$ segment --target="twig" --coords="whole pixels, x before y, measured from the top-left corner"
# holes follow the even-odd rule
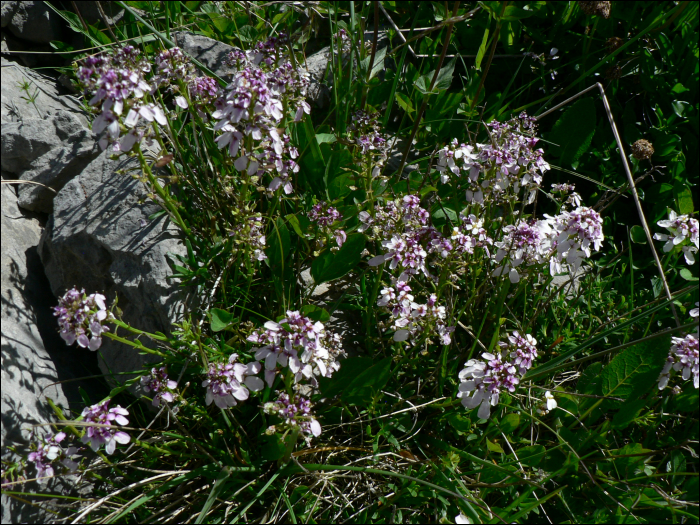
[[[376,3],[380,6],[379,7],[393,28],[397,33],[401,40],[406,44],[407,42],[406,38],[403,35],[400,29],[396,25],[380,1]],[[420,57],[414,52],[413,48],[409,44],[408,49],[415,59]]]

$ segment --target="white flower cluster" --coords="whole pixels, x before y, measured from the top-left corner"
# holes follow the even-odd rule
[[[248,341],[264,345],[256,350],[255,358],[265,362],[265,380],[271,387],[278,372],[278,366],[289,367],[297,383],[305,379],[314,387],[318,386],[317,376],[329,377],[341,367],[337,359],[344,354],[340,345],[340,336],[327,333],[323,324],[319,321],[315,322],[296,311],[287,311],[287,317],[276,322],[272,321],[265,322],[264,329],[259,329],[248,337]]]
[[[467,180],[466,198],[470,203],[483,205],[491,200],[498,202],[518,194],[522,187],[528,192],[527,202],[532,202],[542,181],[542,175],[551,167],[542,159],[542,149],[535,149],[538,139],[534,137],[535,120],[523,113],[517,118],[505,123],[494,122],[487,124],[492,143],[471,145],[458,143],[457,138],[438,152],[437,170],[441,175],[441,183],[447,183],[453,175]]]
[[[663,248],[664,252],[669,252],[676,246],[680,245],[687,265],[691,265],[695,263],[695,255],[700,247],[699,223],[697,219],[692,218],[687,215],[678,215],[675,211],[669,210],[669,220],[662,220],[657,222],[658,225],[667,229],[671,234],[664,234],[658,233],[654,235],[654,239],[664,241],[666,241]]]
[[[482,354],[483,360],[470,359],[463,370],[459,374],[460,383],[457,397],[462,399],[462,404],[470,410],[479,406],[478,417],[482,419],[489,419],[491,407],[498,404],[501,391],[514,392],[520,381],[520,376],[524,375],[532,365],[532,361],[537,357],[536,340],[529,334],[523,337],[516,331],[508,336],[507,342],[500,342],[501,353],[494,354],[486,352]],[[511,357],[512,361],[506,360],[503,355]]]
[[[451,340],[450,334],[454,331],[454,327],[448,327],[445,322],[446,318],[446,307],[437,305],[437,296],[432,293],[425,304],[415,302],[409,285],[403,280],[399,279],[393,287],[385,287],[382,291],[377,304],[389,309],[393,317],[394,341],[415,340],[421,333],[431,334],[434,330],[438,335],[442,344],[450,344]],[[407,279],[404,274],[403,279]]]

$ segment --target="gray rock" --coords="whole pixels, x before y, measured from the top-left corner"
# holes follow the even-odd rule
[[[308,98],[319,110],[324,108],[330,103],[330,90],[329,85],[332,79],[329,66],[330,54],[330,47],[326,47],[306,58],[306,68],[309,74]]]
[[[3,0],[1,4],[0,11],[0,19],[1,23],[0,25],[3,29],[10,23],[20,3],[19,1],[7,1]]]
[[[54,212],[41,239],[39,250],[53,293],[59,295],[74,286],[85,289],[87,293],[99,292],[105,294],[111,302],[117,294],[124,321],[141,330],[168,332],[172,322],[178,320],[182,312],[183,294],[172,274],[166,254],[184,255],[186,251],[178,236],[178,229],[163,216],[150,222],[148,217],[162,208],[146,198],[146,189],[130,175],[137,172],[135,159],[110,160],[105,151],[88,165],[82,173],[67,183],[54,199]],[[135,375],[112,375],[142,369],[144,365],[160,360],[152,355],[141,356],[131,347],[104,338],[99,354],[99,365],[112,384],[121,384]],[[154,346],[146,339],[141,340],[147,346]],[[138,387],[132,387],[132,393],[138,394]]]
[[[45,185],[23,184],[18,186],[19,205],[28,210],[45,213],[52,213],[54,195],[71,179],[83,170],[99,153],[94,134],[88,129],[70,112],[59,109],[56,114],[45,120],[35,119],[28,119],[3,125],[1,135],[1,165],[3,170],[22,180],[32,181]]]
[[[16,122],[28,119],[45,119],[61,110],[71,112],[86,128],[89,123],[84,111],[78,100],[71,96],[60,96],[55,80],[8,60],[3,57],[0,62],[2,68],[0,100],[0,119],[3,125],[8,122]],[[29,84],[28,93],[20,87],[24,84]],[[36,96],[33,102],[26,100],[26,99]]]
[[[80,14],[87,23],[91,25],[95,24],[99,22],[104,22],[97,5],[97,1],[81,1],[74,4],[71,2],[69,6],[72,9],[78,9]],[[103,10],[108,24],[113,25],[122,19],[126,10],[121,8],[114,2],[103,2],[101,4]]]
[[[62,385],[56,383],[62,379],[53,360],[44,343],[44,336],[39,327],[43,322],[45,327],[52,316],[46,304],[46,309],[37,308],[37,298],[47,291],[47,286],[42,290],[41,276],[46,282],[36,250],[41,235],[41,227],[38,220],[25,217],[17,205],[17,197],[10,185],[2,184],[2,290],[1,327],[2,378],[1,425],[2,457],[3,461],[15,461],[19,458],[6,447],[13,446],[21,452],[27,452],[32,425],[47,423],[56,419],[45,398],[50,398],[65,411],[70,407]],[[51,515],[44,511],[2,495],[2,523],[37,523],[49,521]],[[30,484],[23,489],[37,492],[37,484]],[[30,476],[36,472],[31,466]],[[64,344],[60,351],[66,351]],[[55,330],[52,336],[57,337]]]
[[[172,34],[172,39],[189,55],[199,61],[214,72],[217,75],[222,77],[231,74],[234,70],[225,64],[226,56],[235,48],[221,42],[200,35],[196,35],[188,32],[179,31]]]
[[[18,4],[11,20],[7,26],[10,32],[16,37],[29,42],[40,44],[47,44],[53,41],[61,39],[63,32],[64,24],[61,18],[43,2],[37,1],[20,1]]]

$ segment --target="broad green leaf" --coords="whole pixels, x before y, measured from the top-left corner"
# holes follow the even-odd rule
[[[635,477],[642,471],[644,464],[650,460],[651,456],[640,455],[651,451],[645,448],[639,443],[630,443],[619,449],[611,451],[612,457],[619,456],[629,456],[627,457],[616,457],[613,461],[622,479]],[[641,454],[636,456],[633,454]]]
[[[325,309],[318,306],[312,305],[305,305],[300,310],[302,314],[311,319],[317,321],[324,322],[324,323],[330,320],[330,315]]]
[[[292,227],[297,235],[303,238],[308,231],[311,224],[310,220],[308,218],[305,214],[301,213],[299,215],[295,215],[291,214],[286,216],[287,221]]]
[[[411,100],[405,95],[401,93],[397,92],[395,95],[398,104],[400,108],[407,112],[409,115],[415,111],[415,109],[412,104]]]
[[[513,21],[522,19],[527,18],[533,15],[533,11],[523,9],[518,7],[512,6],[508,6],[505,10],[502,18],[500,19],[503,21]]]
[[[692,272],[687,268],[682,268],[679,273],[680,275],[684,280],[693,282],[694,281],[698,281],[698,277],[693,276]]]
[[[217,308],[212,308],[209,313],[210,313],[211,323],[211,327],[214,332],[218,332],[223,330],[231,323],[234,318],[233,314],[221,309]]]
[[[679,188],[674,188],[674,195],[678,204],[679,214],[684,215],[688,215],[693,213],[694,209],[692,191],[687,187],[681,187]]]
[[[342,396],[346,403],[361,406],[368,404],[374,395],[385,386],[389,378],[392,358],[388,357],[380,361],[362,372],[354,378],[344,391]]]
[[[429,94],[435,94],[450,88],[452,82],[456,59],[453,59],[442,67],[439,72],[435,83],[432,90],[429,88],[435,74],[435,70],[419,77],[414,84],[417,90],[424,95]]]
[[[501,431],[507,435],[511,433],[519,426],[520,422],[520,415],[511,413],[504,416],[498,425]]]
[[[260,457],[266,461],[272,461],[277,460],[283,457],[285,453],[285,446],[281,439],[280,435],[276,434],[271,435],[264,435],[260,438],[261,442]]]
[[[328,198],[333,201],[343,197],[351,192],[349,186],[353,184],[355,178],[353,173],[345,170],[350,169],[353,164],[352,155],[346,149],[342,149],[331,154],[326,167],[324,177],[324,183],[327,189]]]
[[[338,251],[333,251],[329,248],[320,254],[313,262],[311,266],[311,274],[316,284],[319,284],[339,278],[345,275],[353,269],[360,262],[362,252],[364,249],[366,240],[363,234],[356,233],[348,236],[346,241]]]
[[[444,205],[443,206],[438,203],[433,206],[431,215],[433,220],[434,227],[440,228],[445,225],[449,223],[456,226],[459,222],[458,217],[458,213],[454,210]]]
[[[381,71],[384,69],[384,62],[386,55],[387,47],[383,47],[382,49],[378,49],[375,54],[374,62],[368,80],[370,80],[374,77]],[[371,55],[369,55],[361,61],[359,65],[362,72],[366,79],[367,72],[371,59]]]
[[[278,268],[282,267],[290,252],[291,240],[289,230],[286,225],[284,220],[278,216],[276,222],[270,230],[267,236],[268,247],[266,253],[268,259],[268,263],[271,268]]]
[[[518,460],[524,465],[532,467],[537,466],[541,462],[545,455],[546,451],[545,447],[542,445],[535,445],[533,446],[528,446],[518,449],[516,452]]]
[[[626,349],[614,358],[601,374],[601,395],[625,399],[632,398],[638,398],[655,385],[661,370],[663,368],[670,344],[670,336],[639,343]]]
[[[335,135],[334,134],[324,133],[318,133],[315,137],[318,144],[327,143],[333,143],[337,140]]]
[[[588,150],[595,132],[596,124],[596,111],[594,101],[590,98],[584,98],[573,104],[555,124],[548,136],[549,140],[560,146],[552,149],[559,154],[561,165],[565,167],[571,166],[582,154]]]
[[[639,412],[647,404],[645,399],[634,399],[628,399],[620,408],[613,418],[612,423],[612,427],[616,429],[623,429],[633,422]]]
[[[497,443],[491,441],[487,438],[486,437],[486,442],[488,450],[492,452],[499,453],[504,453],[504,451],[502,447]]]
[[[632,241],[636,243],[643,244],[647,244],[647,238],[644,229],[638,225],[634,225],[630,230],[630,236]]]
[[[325,397],[332,398],[341,393],[358,375],[372,366],[372,359],[368,357],[350,357],[342,360],[340,370],[334,373],[331,378],[319,378],[320,387],[321,391]]]

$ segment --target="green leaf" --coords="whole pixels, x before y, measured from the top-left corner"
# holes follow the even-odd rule
[[[431,211],[432,220],[435,227],[440,228],[449,222],[453,225],[459,224],[458,213],[454,210],[444,205],[441,206],[438,202],[433,207]]]
[[[612,423],[612,427],[616,429],[623,429],[633,422],[640,410],[646,405],[646,399],[636,399],[628,399],[620,408],[613,418]]]
[[[630,455],[629,457],[616,457],[613,461],[622,479],[635,477],[642,471],[644,464],[650,460],[651,456],[638,455],[634,457],[634,454],[643,454],[651,451],[645,448],[639,443],[635,443],[626,445],[620,449],[611,451],[612,457]]]
[[[638,398],[655,385],[662,368],[663,368],[670,343],[670,336],[639,343],[626,349],[614,358],[603,371],[601,377],[601,392],[603,396],[610,396],[624,399],[633,398]]]
[[[500,445],[491,441],[487,438],[486,437],[486,442],[488,450],[492,452],[499,453],[504,453],[504,451]]]
[[[278,217],[273,227],[267,236],[268,244],[269,245],[266,251],[270,268],[279,268],[284,266],[284,262],[287,258],[290,252],[291,240],[290,234],[284,220],[280,217]]]
[[[639,244],[647,244],[647,238],[644,229],[638,225],[634,225],[630,230],[630,236],[632,241]]]
[[[352,165],[353,160],[350,151],[344,150],[335,151],[331,154],[326,167],[324,177],[324,183],[327,189],[328,198],[333,201],[341,198],[353,191],[348,187],[353,185],[355,177],[353,173],[347,171]]]
[[[337,138],[334,134],[324,133],[318,133],[315,137],[318,144],[327,143],[332,143],[336,142]]]
[[[373,65],[368,80],[370,80],[374,77],[381,71],[384,69],[384,62],[386,55],[387,47],[385,47],[376,51]],[[368,55],[365,59],[361,60],[359,65],[361,70],[366,79],[369,64],[371,60],[371,55]]]
[[[360,262],[362,253],[364,249],[366,240],[363,234],[357,233],[348,236],[346,241],[339,250],[335,252],[327,249],[314,260],[311,266],[311,274],[316,284],[319,284],[339,278],[345,275],[353,269]]]
[[[487,47],[489,34],[489,30],[490,29],[486,28],[483,36],[482,41],[477,53],[475,63],[475,69],[480,70],[481,63],[485,55]]]
[[[312,305],[305,305],[300,310],[302,314],[311,319],[315,321],[319,321],[324,323],[330,320],[330,315],[325,309],[318,306]]]
[[[452,82],[456,59],[454,59],[442,67],[439,72],[434,86],[431,91],[430,86],[436,71],[432,71],[419,77],[414,84],[417,90],[424,95],[431,94],[435,94],[450,88]]]
[[[698,277],[695,277],[688,268],[682,268],[679,273],[680,275],[684,280],[693,282],[699,280]]]
[[[372,366],[372,359],[368,357],[350,357],[342,360],[341,369],[334,373],[331,378],[319,377],[320,389],[323,395],[328,398],[332,398],[341,393],[348,385],[351,381],[355,379],[358,375]]]
[[[502,418],[498,425],[501,431],[507,435],[511,433],[519,426],[520,422],[520,416],[517,414],[508,414]]]
[[[345,390],[342,396],[346,403],[359,406],[363,406],[369,403],[374,395],[385,386],[389,378],[392,358],[388,357],[380,361],[362,372],[352,380]]]
[[[693,199],[693,194],[689,187],[682,186],[679,188],[674,187],[674,195],[678,205],[679,214],[683,215],[687,215],[692,214],[694,210]]]
[[[455,429],[461,432],[466,432],[472,427],[472,423],[470,418],[461,412],[450,412],[446,418],[450,425]]]
[[[553,150],[559,154],[561,164],[567,167],[572,165],[582,154],[588,150],[595,132],[596,124],[596,111],[594,101],[590,98],[585,98],[574,103],[555,124],[548,136],[549,140],[560,146]]]
[[[541,462],[545,455],[546,451],[545,447],[542,445],[536,445],[532,446],[528,446],[518,449],[516,452],[518,460],[525,466],[535,467]]]
[[[228,312],[224,310],[217,308],[213,308],[209,311],[210,315],[211,328],[213,332],[218,332],[223,330],[230,325],[234,318],[234,314]]]
[[[513,6],[508,6],[505,10],[502,18],[500,19],[503,21],[514,21],[530,17],[534,14],[533,11],[525,10],[521,8]]]
[[[311,222],[305,214],[301,213],[299,215],[295,215],[291,214],[286,216],[287,222],[290,224],[297,235],[303,238],[308,231],[311,224]]]
[[[400,108],[409,113],[409,115],[415,111],[415,109],[412,104],[410,99],[405,95],[401,93],[397,92],[395,95],[398,104]]]
[[[261,438],[261,447],[260,452],[261,458],[265,461],[272,461],[280,459],[284,456],[286,448],[279,435],[277,433],[272,435],[263,435]]]

